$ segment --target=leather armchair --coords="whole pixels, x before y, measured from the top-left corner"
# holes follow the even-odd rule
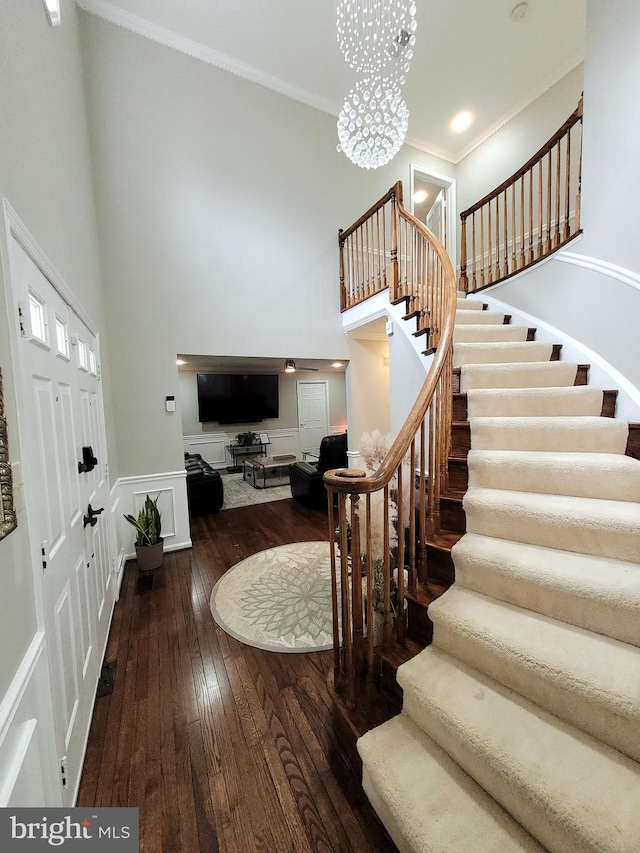
[[[347,467],[347,433],[325,436],[321,441],[318,461],[314,463],[302,462],[293,463],[289,468],[291,489],[293,497],[309,505],[321,508],[326,506],[327,500],[327,494],[323,481],[324,472],[336,468]]]

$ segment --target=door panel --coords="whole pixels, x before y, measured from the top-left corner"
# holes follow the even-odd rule
[[[78,658],[75,638],[73,604],[71,597],[71,584],[67,581],[63,588],[59,599],[53,609],[55,639],[56,643],[54,658],[58,670],[59,686],[59,707],[60,713],[57,721],[58,725],[60,738],[67,750],[73,736],[73,725],[77,713],[79,701],[78,668]]]
[[[55,400],[56,388],[51,380],[32,374],[34,394],[34,412],[35,416],[32,420],[32,430],[34,441],[33,449],[37,453],[39,461],[38,469],[42,472],[44,489],[38,490],[42,515],[44,539],[48,542],[48,552],[51,560],[64,542],[64,527],[62,493],[60,486],[60,467],[58,458],[59,446],[55,413]]]
[[[109,545],[104,514],[97,516],[95,525],[84,526],[83,519],[90,503],[95,510],[108,505],[107,465],[98,373],[99,355],[98,341],[67,304],[20,244],[13,240],[10,249],[14,294],[25,322],[22,343],[22,379],[25,392],[25,491],[30,530],[44,556],[38,571],[42,581],[44,629],[49,662],[58,758],[65,758],[67,785],[61,792],[63,805],[71,805],[79,777],[101,661],[99,657],[106,641],[112,601]],[[99,462],[92,472],[82,473],[77,469],[84,445],[91,445]],[[96,355],[83,366],[79,339]]]

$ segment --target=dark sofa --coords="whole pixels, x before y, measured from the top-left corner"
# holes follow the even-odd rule
[[[185,466],[187,474],[187,491],[189,510],[189,516],[205,515],[216,512],[222,507],[224,499],[224,492],[222,480],[220,474],[198,454],[185,453]]]
[[[318,461],[314,463],[302,462],[296,462],[289,467],[291,490],[294,498],[315,507],[324,507],[327,503],[327,494],[323,481],[323,474],[328,470],[347,467],[347,433],[325,436],[321,441]]]

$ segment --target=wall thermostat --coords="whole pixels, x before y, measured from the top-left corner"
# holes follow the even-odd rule
[[[175,412],[176,408],[175,400],[175,396],[166,396],[165,401],[165,407],[167,412]]]

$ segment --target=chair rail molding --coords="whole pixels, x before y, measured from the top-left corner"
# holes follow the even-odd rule
[[[628,269],[614,264],[595,257],[571,252],[559,252],[555,257],[556,260],[584,268],[616,279],[640,291],[640,274]]]
[[[190,532],[186,486],[186,469],[177,471],[122,477],[117,481],[117,497],[120,509],[116,517],[117,529],[117,540],[119,559],[129,560],[135,558],[133,530],[124,518],[124,512],[136,515],[144,500],[146,494],[159,495],[158,503],[161,513],[165,552],[180,550],[192,547]]]

